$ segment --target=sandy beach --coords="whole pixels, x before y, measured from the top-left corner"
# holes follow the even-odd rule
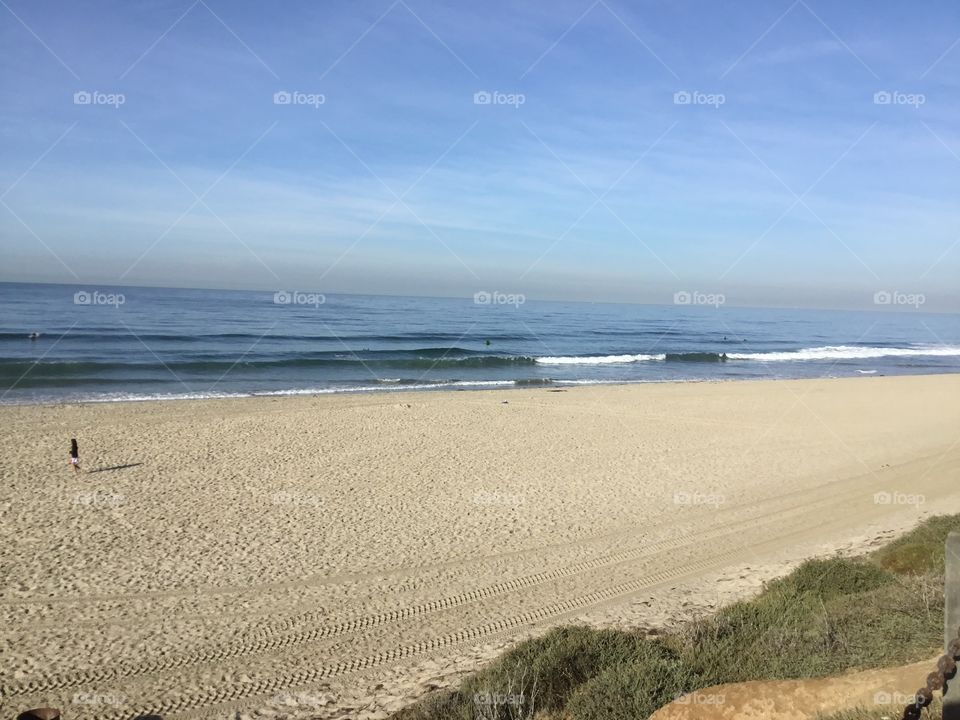
[[[382,717],[429,689],[450,683],[515,640],[574,619],[600,625],[661,627],[755,591],[762,582],[812,555],[863,550],[904,530],[928,515],[960,511],[960,374],[927,376],[578,387],[565,389],[380,394],[0,408],[0,672],[5,715],[45,703],[69,709],[71,718],[192,717]],[[78,438],[83,471],[75,475],[68,465],[69,438]]]

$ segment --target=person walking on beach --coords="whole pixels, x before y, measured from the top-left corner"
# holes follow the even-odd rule
[[[70,462],[76,474],[80,472],[80,466],[78,446],[77,439],[71,439]]]

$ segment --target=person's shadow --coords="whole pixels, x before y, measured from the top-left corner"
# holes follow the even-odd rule
[[[88,474],[103,472],[120,470],[140,466],[144,464],[141,462],[134,462],[136,463],[131,463],[89,470]]]

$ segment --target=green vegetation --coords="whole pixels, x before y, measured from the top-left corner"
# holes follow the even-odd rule
[[[769,583],[758,597],[726,607],[713,616],[687,625],[682,631],[651,640],[638,633],[561,626],[539,638],[521,644],[463,682],[458,690],[436,693],[393,716],[395,720],[531,720],[635,720],[645,717],[677,696],[720,683],[762,679],[796,679],[832,675],[846,670],[882,667],[917,661],[936,654],[942,644],[944,541],[949,530],[960,530],[959,515],[934,517],[870,557],[809,560],[787,576]],[[837,715],[829,720],[869,720],[900,713],[888,707],[885,713]]]
[[[943,606],[942,583],[931,578],[903,578],[878,567],[867,559],[836,559],[808,561],[787,577],[770,583],[758,597],[729,606],[712,617],[692,624],[676,637],[666,637],[665,642],[678,643],[701,679],[700,686],[758,679],[791,679],[826,676],[852,668],[880,667],[914,661],[935,653],[942,641]]]
[[[876,561],[883,567],[893,572],[909,575],[921,575],[931,573],[942,574],[944,566],[945,541],[949,531],[960,530],[958,516],[953,516],[937,516],[930,518],[911,532],[880,549],[875,556]]]

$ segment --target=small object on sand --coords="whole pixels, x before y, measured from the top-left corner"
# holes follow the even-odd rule
[[[508,401],[504,400],[501,404],[508,404]]]
[[[70,462],[75,472],[80,472],[80,466],[78,446],[77,440],[75,439],[71,439]]]
[[[61,714],[59,709],[51,708],[38,708],[23,712],[17,716],[17,720],[60,720]]]

